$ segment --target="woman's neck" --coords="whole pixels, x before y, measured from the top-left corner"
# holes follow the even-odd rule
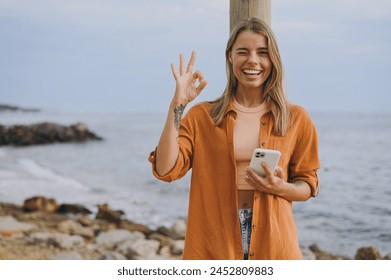
[[[245,107],[250,108],[256,107],[263,103],[263,98],[262,94],[259,89],[245,90],[240,90],[238,89],[235,94],[235,98],[237,102],[241,105]]]

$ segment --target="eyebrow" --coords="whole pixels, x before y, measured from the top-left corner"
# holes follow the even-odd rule
[[[243,50],[247,51],[248,49],[243,47],[241,48],[237,48],[236,51]],[[257,48],[257,50],[268,50],[268,48],[266,47],[259,47],[261,48]]]

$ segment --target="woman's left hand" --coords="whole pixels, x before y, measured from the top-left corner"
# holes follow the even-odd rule
[[[245,179],[247,183],[254,187],[257,191],[258,190],[262,192],[278,195],[282,195],[284,187],[284,183],[283,176],[284,178],[284,173],[282,168],[278,166],[273,174],[270,169],[268,165],[263,161],[261,164],[265,172],[265,177],[259,176],[251,167],[247,167],[246,171],[246,175]]]

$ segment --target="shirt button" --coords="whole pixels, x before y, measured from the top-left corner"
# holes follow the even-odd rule
[[[254,256],[254,252],[252,252],[251,251],[250,256]]]
[[[263,142],[261,143],[262,147],[265,147],[267,145],[265,144],[267,143]]]
[[[255,229],[256,227],[256,225],[253,225],[252,228]]]

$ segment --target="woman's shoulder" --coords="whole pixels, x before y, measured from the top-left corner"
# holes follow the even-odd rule
[[[307,110],[301,106],[293,104],[290,105],[291,112],[293,119],[300,119],[305,120],[303,119],[310,120],[311,120],[311,118]]]
[[[310,128],[314,126],[314,124],[310,115],[306,109],[298,105],[291,105],[291,124],[295,127],[300,127],[305,130]]]
[[[212,108],[213,105],[209,102],[206,101],[202,102],[197,103],[191,107],[189,109],[187,115],[201,116],[202,115],[209,115],[210,117],[210,112]]]

